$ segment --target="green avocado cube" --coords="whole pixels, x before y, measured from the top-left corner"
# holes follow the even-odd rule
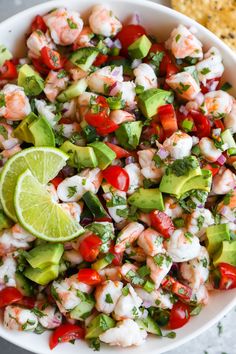
[[[221,247],[223,241],[229,241],[230,239],[230,235],[229,228],[228,224],[216,224],[218,225],[213,225],[209,226],[206,230],[206,234],[207,238],[206,242],[208,253],[211,255],[215,254]]]
[[[93,148],[94,151],[97,158],[98,163],[98,167],[102,170],[106,169],[112,162],[116,157],[116,155],[114,151],[108,147],[105,143],[97,141],[90,144],[89,143],[89,147]]]
[[[136,149],[139,143],[140,138],[142,131],[142,122],[140,121],[136,121],[134,122],[128,122],[121,124],[119,128],[115,131],[115,134],[117,138],[120,145],[126,149],[131,150],[132,150]]]
[[[44,82],[43,78],[39,75],[39,73],[35,71],[32,67],[27,64],[25,64],[20,68],[18,76],[18,85],[24,88],[26,95],[32,96],[36,96],[40,94],[44,89]]]
[[[91,321],[86,329],[86,333],[85,338],[86,339],[98,338],[102,333],[111,328],[115,327],[116,322],[110,317],[104,314],[100,314],[97,316]]]
[[[4,45],[0,45],[0,66],[3,66],[6,60],[11,60],[13,57],[11,53]]]
[[[45,268],[51,265],[58,265],[64,251],[63,245],[59,243],[47,243],[38,246],[29,251],[26,255],[26,258],[29,264],[34,268],[44,269]]]
[[[67,141],[63,143],[63,145],[59,148],[63,151],[69,155],[69,163],[70,165],[79,169],[86,168],[93,168],[98,166],[98,161],[95,153],[93,148],[88,146],[84,147],[79,146],[75,145],[69,141]]]
[[[148,189],[140,188],[135,192],[128,198],[128,202],[129,204],[134,206],[144,212],[148,213],[155,209],[162,211],[164,210],[164,204],[162,194],[158,188]]]
[[[59,272],[59,265],[53,265],[53,264],[43,269],[35,268],[31,267],[27,267],[24,272],[25,277],[40,285],[46,285],[57,278],[58,278]]]
[[[34,138],[32,134],[29,129],[29,125],[40,118],[32,112],[30,114],[23,119],[14,131],[14,136],[19,139],[28,143],[32,143],[34,142]]]
[[[33,137],[33,142],[34,146],[38,147],[41,146],[50,146],[55,147],[55,137],[51,126],[46,119],[43,116],[38,119],[34,121],[28,126],[29,130]]]
[[[146,118],[152,118],[155,114],[156,116],[159,107],[166,104],[168,100],[169,103],[172,99],[174,94],[170,91],[168,91],[154,88],[143,91],[138,97],[138,106],[141,111]]]
[[[146,35],[143,35],[140,37],[129,46],[128,49],[129,56],[133,59],[141,59],[147,56],[152,45],[151,41],[150,41]]]
[[[211,188],[212,180],[212,173],[208,170],[201,169],[201,175],[197,176],[194,177],[188,180],[183,186],[181,190],[181,195],[182,195],[190,191],[195,189],[200,190],[207,191],[205,192],[210,192]]]
[[[87,47],[83,48],[80,48],[74,52],[73,53],[69,58],[72,63],[77,66],[81,69],[85,71],[88,71],[92,65],[96,58],[99,53],[99,51],[97,48],[91,47]]]
[[[216,252],[213,258],[213,263],[216,267],[219,263],[227,263],[233,266],[236,266],[236,241],[231,241],[233,242],[227,241],[223,241],[219,251]]]

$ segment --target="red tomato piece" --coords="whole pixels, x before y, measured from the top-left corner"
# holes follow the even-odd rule
[[[176,329],[183,327],[189,320],[190,318],[190,310],[189,306],[185,304],[180,301],[178,301],[178,302],[174,304],[172,309],[171,310],[169,324],[169,328],[173,330]]]
[[[32,59],[32,61],[33,65],[37,72],[38,71],[41,75],[46,76],[47,76],[50,70],[42,61],[41,59]]]
[[[221,131],[222,133],[225,129],[225,127],[222,121],[223,120],[215,120],[214,123],[215,128],[217,128],[221,129]]]
[[[152,59],[153,53],[155,54],[163,52],[163,57],[160,63],[159,68],[159,75],[163,77],[164,76],[166,75],[167,71],[167,65],[172,63],[170,55],[168,54],[165,48],[164,44],[160,43],[156,43],[151,46],[148,57],[147,56],[147,61],[149,61]]]
[[[47,30],[47,26],[42,16],[38,15],[34,18],[34,19],[31,25],[31,32],[33,32],[37,30],[39,30],[45,33]]]
[[[64,117],[60,119],[59,124],[71,124],[74,122],[70,119],[68,118],[64,118]]]
[[[123,26],[121,31],[116,35],[116,38],[120,41],[122,46],[121,53],[123,55],[127,56],[128,52],[128,47],[141,36],[146,34],[146,30],[140,25],[137,25],[131,24],[129,25]]]
[[[61,325],[52,332],[54,333],[51,334],[49,342],[49,346],[51,350],[55,348],[59,343],[63,343],[72,341],[73,340],[80,339],[84,338],[85,334],[85,330],[81,327],[77,325],[69,324],[71,323],[67,323]]]
[[[0,66],[0,80],[12,80],[16,79],[18,75],[17,70],[15,64],[11,61],[7,60],[1,68]]]
[[[25,296],[20,300],[15,303],[18,304],[27,308],[31,309],[35,307],[36,300],[34,299],[36,298],[30,297]]]
[[[106,142],[106,145],[116,153],[116,157],[117,159],[126,158],[130,156],[131,156],[130,152],[118,146],[119,145],[112,144],[108,142]]]
[[[195,135],[199,137],[198,138],[208,137],[210,136],[211,128],[210,122],[208,118],[204,115],[201,113],[197,111],[193,111],[193,109],[189,114],[193,119],[196,129]]]
[[[150,141],[150,139],[154,136],[156,136],[156,140],[158,140],[161,144],[165,139],[165,134],[163,128],[159,123],[152,121],[149,126],[145,127],[143,131],[142,136],[144,140]]]
[[[57,190],[58,185],[63,181],[63,178],[59,177],[55,177],[54,179],[49,182],[52,183]]]
[[[189,301],[191,298],[192,292],[191,288],[181,283],[172,277],[171,276],[167,276],[162,282],[162,287],[172,292],[180,298],[186,301]]]
[[[130,181],[129,180],[129,176],[125,169],[119,166],[111,166],[109,167],[103,171],[103,176],[106,180],[109,183],[115,188],[119,190],[127,192],[128,190]]]
[[[108,55],[102,54],[101,53],[99,54],[98,55],[93,64],[93,66],[94,66],[98,67],[104,64],[104,62],[105,64],[108,58]]]
[[[46,46],[41,49],[41,55],[43,63],[50,69],[53,70],[58,70],[62,68],[61,56],[60,55],[58,52],[53,50]]]
[[[0,308],[2,308],[13,303],[20,301],[23,297],[23,296],[19,290],[13,287],[7,287],[0,291]]]
[[[165,135],[166,137],[170,137],[172,134],[178,130],[178,127],[176,114],[174,108],[172,104],[167,104],[160,107],[159,106],[158,112],[158,116],[159,118],[165,133]]]
[[[120,127],[110,119],[109,118],[105,118],[101,126],[96,128],[98,134],[102,136],[105,136],[115,131]]]
[[[166,69],[166,76],[167,78],[173,75],[178,73],[179,72],[179,68],[174,64],[169,62],[167,62]]]
[[[78,273],[78,279],[79,281],[84,283],[88,285],[96,285],[100,283],[101,283],[102,280],[99,274],[96,270],[88,268],[83,268],[85,269],[80,269]]]
[[[204,86],[202,82],[200,85],[201,91],[204,95],[205,94],[211,91],[219,90],[220,88],[220,80],[221,78],[220,77],[216,78],[207,80],[205,85]],[[215,82],[218,82],[216,87],[215,84],[216,86]]]
[[[169,238],[172,234],[174,231],[174,225],[171,219],[168,215],[163,212],[158,210],[155,210],[150,213],[150,215],[151,223],[152,227],[162,234],[163,237],[165,238]]]
[[[91,235],[90,235],[81,241],[79,248],[79,251],[84,260],[88,262],[94,262],[97,257],[100,251],[100,247],[102,244],[102,240],[97,236],[93,234]]]
[[[226,263],[220,263],[218,267],[218,269],[220,273],[220,280],[219,289],[222,290],[227,290],[236,288],[236,267]]]
[[[115,252],[115,247],[113,243],[112,244],[110,247],[109,251],[112,255],[113,254],[114,257],[112,261],[112,264],[116,266],[121,266],[122,264],[123,256],[123,252],[119,253]]]
[[[213,164],[207,164],[202,167],[204,169],[211,171],[213,177],[219,172],[220,166],[215,163]]]

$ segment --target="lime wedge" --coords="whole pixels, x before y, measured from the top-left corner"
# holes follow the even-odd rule
[[[22,226],[31,233],[37,237],[52,242],[63,242],[74,238],[84,232],[84,231],[80,224],[73,219],[58,203],[54,202],[51,196],[47,191],[44,185],[40,184],[38,180],[32,174],[29,169],[19,176],[15,190],[14,201],[15,210],[18,218]]]
[[[17,221],[16,215],[14,207],[14,194],[18,176],[23,173],[28,168],[32,173],[37,178],[40,183],[45,184],[55,177],[61,169],[65,166],[68,155],[67,155],[59,149],[47,147],[33,147],[31,148],[25,149],[12,157],[5,165],[1,173],[0,182],[0,199],[2,203],[3,208],[5,212],[9,217],[15,221]]]

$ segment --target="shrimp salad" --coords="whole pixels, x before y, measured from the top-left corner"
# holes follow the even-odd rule
[[[108,6],[100,4],[93,7],[86,23],[77,11],[59,7],[33,20],[26,37],[27,55],[23,58],[15,58],[4,45],[0,46],[0,159],[1,169],[15,155],[30,147],[48,146],[63,150],[68,156],[67,164],[46,186],[51,199],[84,228],[82,234],[69,241],[56,243],[43,241],[7,216],[4,207],[0,212],[0,307],[4,328],[40,334],[50,330],[50,349],[62,343],[85,339],[94,350],[99,350],[101,343],[120,347],[139,346],[145,342],[149,334],[153,336],[175,338],[175,330],[185,325],[207,305],[212,291],[225,291],[236,287],[236,146],[234,136],[236,132],[236,100],[229,92],[231,84],[223,81],[224,66],[221,54],[216,47],[205,48],[194,30],[181,24],[174,28],[165,42],[160,43],[141,25],[137,16],[133,16],[128,23],[122,23]]]

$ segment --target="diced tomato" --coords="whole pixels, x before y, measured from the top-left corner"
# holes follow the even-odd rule
[[[172,234],[174,231],[174,225],[171,219],[168,215],[163,212],[158,210],[155,210],[150,213],[150,215],[151,223],[152,227],[162,234],[163,237],[165,238],[169,238]]]
[[[53,331],[53,332],[50,337],[49,344],[49,346],[51,350],[55,348],[59,343],[63,343],[68,342],[75,340],[84,338],[85,334],[85,330],[81,327],[77,325],[67,323],[61,325]]]
[[[200,85],[201,91],[204,95],[205,94],[211,91],[219,90],[220,88],[220,79],[222,78],[213,78],[215,79],[211,79],[207,80],[205,85],[204,86],[202,82]],[[217,86],[215,87],[214,83],[217,82],[218,82]],[[214,85],[214,89],[212,89],[213,86],[211,85]]]
[[[122,264],[123,256],[123,252],[119,253],[115,252],[115,247],[113,243],[112,243],[109,250],[110,253],[113,254],[114,257],[112,261],[112,264],[116,266],[121,266]]]
[[[132,155],[131,154],[129,151],[128,151],[124,149],[117,145],[107,142],[106,141],[106,145],[116,153],[116,157],[117,159],[126,158]]]
[[[193,111],[193,109],[189,114],[193,119],[196,129],[195,135],[199,136],[197,137],[199,138],[208,137],[210,136],[211,128],[210,122],[208,118],[204,115],[201,113],[197,111]]]
[[[119,190],[127,192],[129,188],[129,184],[130,182],[128,172],[127,174],[126,170],[119,166],[111,166],[109,167],[103,171],[103,176],[106,180],[109,183],[115,188]]]
[[[15,64],[13,64],[13,62],[9,60],[7,60],[1,68],[0,66],[0,80],[12,80],[16,79],[18,75],[17,70]]]
[[[109,118],[105,118],[101,126],[96,128],[97,133],[102,136],[105,136],[115,131],[120,127],[110,119]]]
[[[47,26],[42,16],[38,15],[34,18],[34,19],[31,25],[31,32],[33,32],[37,30],[39,30],[45,33],[47,30]]]
[[[7,287],[0,291],[0,308],[2,308],[6,306],[19,301],[22,300],[23,296],[19,290],[14,287]]]
[[[66,118],[62,117],[59,122],[59,124],[72,124],[73,122],[70,118]]]
[[[162,126],[158,123],[154,121],[152,121],[149,126],[148,126],[143,129],[142,138],[145,140],[150,141],[151,138],[156,136],[155,140],[159,140],[157,141],[161,143],[165,140],[165,134]]]
[[[128,47],[141,36],[146,34],[146,30],[140,25],[137,25],[131,24],[129,25],[123,26],[121,31],[116,35],[116,38],[120,41],[122,46],[121,53],[122,55],[127,56],[128,52]]]
[[[63,178],[59,177],[55,177],[54,179],[49,182],[52,183],[57,190],[58,185],[63,181]]]
[[[78,273],[78,279],[79,281],[84,283],[88,285],[96,285],[100,283],[101,283],[102,280],[99,274],[96,270],[88,268],[83,268],[85,269],[80,269]]]
[[[213,164],[209,164],[209,163],[205,165],[201,168],[211,171],[213,177],[219,172],[220,166],[215,163]]]
[[[179,72],[179,69],[175,64],[168,62],[166,66],[166,77],[168,78],[173,75]]]
[[[25,296],[20,300],[15,303],[18,304],[24,307],[31,309],[35,307],[36,300],[34,299],[36,298],[31,297],[27,297]]]
[[[191,288],[181,283],[172,277],[171,276],[167,276],[162,282],[161,284],[163,288],[169,290],[180,298],[186,301],[189,301],[191,298],[192,292]]]
[[[96,59],[93,64],[93,66],[94,66],[98,67],[102,65],[107,61],[108,57],[108,55],[102,54],[98,54],[97,58]]]
[[[60,55],[58,52],[53,50],[46,46],[41,49],[41,55],[43,63],[50,69],[53,70],[58,70],[62,68],[61,56]]]
[[[159,106],[158,112],[158,116],[159,118],[165,133],[166,138],[167,137],[170,137],[172,134],[178,130],[177,118],[176,115],[175,110],[172,104],[167,104],[160,107]]]
[[[50,70],[42,61],[41,59],[32,59],[32,61],[33,65],[37,72],[38,71],[41,75],[46,76],[47,76]]]
[[[109,215],[102,217],[98,218],[94,218],[94,221],[101,222],[112,222],[112,220],[110,216]]]
[[[174,304],[170,314],[169,326],[168,327],[173,330],[176,329],[183,327],[189,320],[190,318],[190,309],[188,305],[183,303],[180,301],[179,301]]]
[[[151,60],[152,60],[153,53],[155,54],[159,53],[163,53],[163,57],[160,63],[159,68],[159,75],[162,77],[166,75],[167,71],[167,66],[171,64],[172,63],[170,55],[167,52],[163,43],[155,43],[154,45],[153,43],[150,49],[149,54],[147,58],[146,62],[148,62]],[[170,71],[170,66],[169,69]]]
[[[100,251],[100,247],[102,244],[102,240],[97,236],[93,234],[91,235],[90,235],[81,241],[79,248],[79,251],[84,260],[88,262],[94,262],[97,257]]]
[[[225,129],[225,127],[222,121],[223,120],[215,120],[214,123],[215,128],[221,129],[221,131],[222,133]]]
[[[221,263],[218,265],[218,269],[220,273],[220,278],[219,289],[222,290],[227,290],[236,288],[236,267],[226,263]]]

